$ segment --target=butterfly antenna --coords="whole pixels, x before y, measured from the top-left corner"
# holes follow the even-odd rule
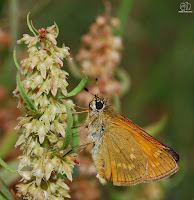
[[[96,95],[92,93],[87,89],[89,88],[84,88],[84,90],[94,96],[96,96]]]
[[[100,95],[103,97],[102,91],[99,85],[99,82],[97,77],[96,79],[96,83],[100,92]]]

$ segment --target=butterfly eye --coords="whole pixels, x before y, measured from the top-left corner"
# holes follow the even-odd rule
[[[99,101],[97,102],[96,103],[96,109],[99,109],[97,110],[102,109],[103,105],[103,103]]]

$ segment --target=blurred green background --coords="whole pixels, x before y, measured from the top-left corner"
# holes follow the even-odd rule
[[[194,149],[193,108],[194,100],[193,96],[194,54],[194,1],[193,4],[193,13],[179,13],[181,1],[170,1],[166,0],[160,1],[147,0],[143,1],[131,1],[131,6],[123,36],[123,40],[124,48],[122,52],[122,61],[120,66],[126,70],[130,76],[131,80],[131,86],[130,90],[121,100],[122,114],[130,119],[140,126],[143,127],[159,120],[165,115],[168,119],[166,124],[161,132],[157,135],[157,139],[168,145],[180,154],[179,171],[169,179],[158,182],[155,184],[141,184],[137,186],[129,187],[114,187],[109,184],[105,187],[99,184],[96,186],[100,193],[99,197],[94,199],[112,199],[116,200],[133,199],[158,199],[171,200],[194,199],[194,160],[193,155]],[[57,1],[45,0],[40,1],[34,0],[27,0],[23,1],[15,0],[0,0],[0,7],[0,117],[0,153],[3,159],[14,166],[14,160],[17,155],[13,150],[16,136],[12,129],[16,123],[16,119],[21,113],[16,109],[17,103],[17,99],[13,97],[12,92],[15,87],[15,77],[16,69],[13,63],[12,53],[17,40],[21,38],[24,33],[30,34],[26,24],[26,15],[30,10],[34,25],[37,29],[49,26],[55,21],[60,29],[60,33],[58,39],[58,45],[61,46],[63,42],[70,48],[73,56],[77,54],[80,46],[80,37],[88,31],[90,25],[95,22],[96,17],[104,12],[103,2],[98,0],[79,0],[75,1],[69,0],[55,0]],[[112,16],[117,16],[118,8],[121,1],[117,0],[112,0]],[[69,91],[76,86],[79,81],[70,74],[69,83]],[[9,174],[10,181],[4,180],[8,187],[14,187],[17,178],[11,179]],[[18,60],[23,57],[22,52],[22,47],[17,47]],[[8,175],[1,169],[0,174],[1,178]],[[68,71],[66,64],[64,68]]]

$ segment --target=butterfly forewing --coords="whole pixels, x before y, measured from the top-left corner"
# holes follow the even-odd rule
[[[102,145],[105,164],[104,169],[105,167],[105,175],[108,180],[112,180],[114,185],[134,185],[141,182],[146,178],[148,171],[148,162],[145,153],[141,147],[134,138],[129,131],[123,128],[113,124],[110,124],[109,128],[104,133],[103,145]],[[122,136],[122,140],[120,139]]]
[[[158,147],[162,149],[172,156],[175,161],[178,162],[179,160],[179,156],[174,150],[167,146],[163,144],[147,133],[137,125],[128,119],[124,117],[121,115],[117,114],[118,119],[119,119],[123,122],[129,127],[141,135],[152,143],[156,145]]]
[[[147,158],[149,166],[148,167],[148,173],[146,178],[144,182],[154,181],[159,180],[168,176],[169,176],[174,173],[178,170],[178,165],[177,165],[175,160],[170,154],[165,151],[166,146],[161,143],[153,138],[153,137],[149,135],[137,126],[130,121],[129,120],[127,124],[127,120],[126,117],[124,123],[123,120],[119,122],[117,121],[113,121],[114,124],[121,127],[125,127],[128,132],[128,133],[132,134],[132,135],[141,147],[143,150]],[[143,134],[139,131],[140,129],[143,133]]]

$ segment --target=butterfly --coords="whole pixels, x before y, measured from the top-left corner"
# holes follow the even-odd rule
[[[90,142],[94,144],[92,151],[92,156],[97,172],[97,176],[102,184],[105,184],[109,180],[113,182],[113,185],[120,186],[126,186],[135,185],[139,183],[157,181],[165,178],[175,173],[178,169],[177,163],[179,159],[179,155],[174,150],[155,139],[138,126],[128,119],[119,114],[117,114],[104,98],[99,97],[95,95],[89,104],[88,120],[87,125],[89,132],[88,137]]]

